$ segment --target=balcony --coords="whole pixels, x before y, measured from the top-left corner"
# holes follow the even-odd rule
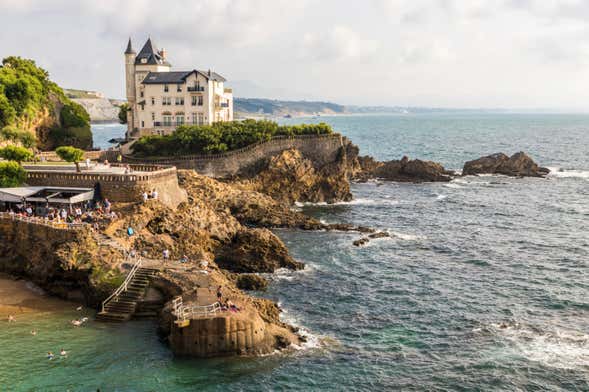
[[[154,122],[153,125],[155,127],[174,127],[184,125],[187,123],[185,122]]]
[[[190,92],[204,92],[204,86],[189,86],[188,88],[187,86],[187,91]]]
[[[227,108],[229,107],[229,103],[222,103],[219,105],[223,108]]]

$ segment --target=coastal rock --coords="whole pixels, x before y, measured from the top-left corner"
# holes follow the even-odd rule
[[[260,275],[252,274],[238,274],[236,280],[236,284],[239,289],[246,290],[256,290],[254,291],[266,290],[268,285],[268,281]]]
[[[339,159],[335,162],[330,163],[318,168],[314,166],[312,161],[304,157],[298,149],[285,150],[269,159],[264,167],[248,180],[240,179],[237,183],[244,189],[254,190],[269,195],[274,199],[290,206],[296,202],[324,202],[331,203],[339,201],[348,201],[352,199],[348,177],[345,149],[342,147]]]
[[[385,238],[390,237],[390,234],[387,232],[378,232],[374,233],[367,236],[371,239]]]
[[[285,268],[298,270],[303,268],[305,264],[295,261],[288,253],[288,251],[280,239],[267,229],[251,229],[238,232],[231,242],[225,245],[217,252],[215,261],[220,267],[233,272],[245,273],[260,272],[273,272],[279,268]]]
[[[372,175],[385,180],[400,182],[446,182],[450,181],[455,173],[447,170],[440,164],[432,161],[425,161],[417,159],[411,160],[405,155],[401,160],[394,160],[381,163],[373,170]]]
[[[509,157],[503,153],[497,153],[474,160],[466,162],[463,169],[463,175],[494,174],[501,174],[509,176],[522,177],[543,177],[549,173],[549,169],[538,166],[528,155],[523,152],[518,152]]]
[[[363,237],[357,240],[353,241],[353,245],[359,247],[368,243],[369,241],[370,240],[366,237]]]

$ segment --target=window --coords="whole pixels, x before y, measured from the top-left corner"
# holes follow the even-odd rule
[[[175,105],[184,105],[184,97],[176,97],[175,100]]]
[[[204,96],[200,95],[198,97],[198,106],[203,106],[203,97]]]
[[[171,126],[172,124],[172,116],[170,115],[163,115],[163,125],[166,126]]]
[[[198,125],[203,125],[204,123],[204,117],[203,113],[198,113],[198,122],[197,120]]]
[[[162,97],[162,105],[166,106],[167,105],[171,105],[171,97]]]
[[[142,58],[141,61],[142,64],[146,64],[147,63],[147,59],[146,58]]]
[[[144,104],[140,104],[141,109],[143,112],[144,108]]]
[[[144,128],[144,122],[142,119],[141,123],[141,127]]]
[[[197,113],[192,113],[191,116],[191,121],[193,125],[196,125],[197,123]]]
[[[153,111],[151,114],[152,121],[155,121],[155,114]]]
[[[177,115],[176,118],[176,125],[183,125],[184,123],[185,118],[184,115]]]
[[[143,98],[144,96],[144,91],[140,91],[140,97]]]
[[[155,105],[155,98],[153,97],[151,97],[151,104],[152,106]]]
[[[178,84],[177,87],[177,92],[182,92],[182,85]]]
[[[196,106],[197,104],[197,96],[192,96],[191,99],[191,104],[192,106]]]
[[[164,85],[164,92],[169,92],[169,86],[168,85]]]

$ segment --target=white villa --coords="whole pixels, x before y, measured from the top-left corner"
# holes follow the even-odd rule
[[[132,140],[149,135],[165,135],[173,132],[179,124],[200,125],[233,120],[233,97],[232,90],[224,87],[225,78],[211,70],[171,71],[171,65],[167,60],[165,50],[158,50],[149,38],[138,55],[133,49],[130,38],[125,52],[126,94],[130,109],[127,115],[128,124],[127,139]]]

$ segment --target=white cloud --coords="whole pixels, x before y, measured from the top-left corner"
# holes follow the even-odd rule
[[[329,31],[318,33],[305,33],[303,40],[303,56],[320,60],[335,61],[344,61],[350,59],[365,58],[374,54],[377,50],[379,45],[376,40],[363,38],[357,33],[350,28],[345,26],[333,26]]]

